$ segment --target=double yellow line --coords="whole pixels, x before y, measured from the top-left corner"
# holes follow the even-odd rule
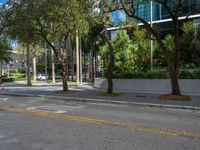
[[[177,130],[165,128],[159,128],[146,126],[142,126],[138,124],[121,122],[105,120],[103,120],[92,118],[83,117],[66,115],[51,113],[52,112],[47,112],[35,110],[31,110],[14,108],[4,108],[0,110],[11,112],[23,113],[26,114],[40,116],[57,119],[68,120],[81,122],[85,123],[89,123],[101,125],[101,124],[115,126],[121,127],[129,129],[140,132],[144,132],[151,133],[159,134],[171,136],[179,136],[188,137],[196,140],[200,140],[200,133],[189,132],[181,130]]]

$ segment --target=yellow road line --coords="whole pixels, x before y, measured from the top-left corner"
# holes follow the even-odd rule
[[[142,126],[138,124],[128,123],[112,121],[107,120],[103,120],[92,118],[83,117],[66,115],[56,114],[54,113],[41,111],[35,110],[20,109],[14,108],[4,108],[0,110],[2,110],[12,112],[24,113],[32,115],[47,117],[52,118],[67,120],[82,122],[86,123],[101,124],[117,126],[122,127],[136,131],[141,132],[146,132],[159,134],[171,136],[178,136],[189,137],[198,140],[200,140],[200,133],[189,132],[181,130],[177,130],[165,128],[158,128],[154,127]]]

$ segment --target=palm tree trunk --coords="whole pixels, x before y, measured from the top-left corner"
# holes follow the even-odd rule
[[[37,58],[33,57],[33,81],[36,82],[36,59]]]
[[[92,45],[91,53],[92,51],[91,62],[92,71],[91,74],[91,81],[94,82],[94,47]]]
[[[0,61],[0,87],[3,87],[3,81],[2,68],[2,63]]]
[[[80,54],[79,51],[80,53],[79,49],[79,45],[80,47],[79,43],[79,39],[78,30],[76,32],[76,81],[79,85],[80,81]]]
[[[84,59],[84,81],[88,80],[87,79],[86,75],[87,71],[86,62],[86,52],[84,52],[84,57],[83,55]]]
[[[54,56],[54,52],[52,48],[51,50],[51,54],[52,58],[51,56],[52,64],[52,82],[55,83],[56,82],[55,79],[55,69]]]
[[[65,58],[66,56],[66,73],[67,79],[69,82],[69,70],[68,63],[69,65],[68,54],[68,43],[69,45],[68,40],[68,36],[66,40],[65,39],[65,43],[66,53],[65,51],[66,55]]]
[[[72,47],[71,52],[71,60],[72,74],[72,81],[74,81],[74,49]]]

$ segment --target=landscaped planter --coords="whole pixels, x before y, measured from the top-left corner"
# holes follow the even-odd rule
[[[169,79],[113,79],[113,84],[115,92],[116,91],[137,91],[152,92],[156,92],[167,93],[171,92],[171,84]],[[184,93],[189,93],[200,94],[200,80],[182,79],[180,79],[179,82],[181,91]],[[96,78],[95,81],[95,87],[102,89],[107,89],[107,79]]]

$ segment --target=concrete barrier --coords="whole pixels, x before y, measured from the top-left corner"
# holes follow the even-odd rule
[[[156,92],[167,93],[171,92],[171,84],[169,79],[113,79],[113,86],[115,91],[128,91],[132,92],[134,91],[151,92]],[[181,91],[184,93],[189,93],[200,94],[200,80],[181,79],[179,81]],[[102,89],[107,89],[107,79],[96,78],[95,81],[95,87]]]

